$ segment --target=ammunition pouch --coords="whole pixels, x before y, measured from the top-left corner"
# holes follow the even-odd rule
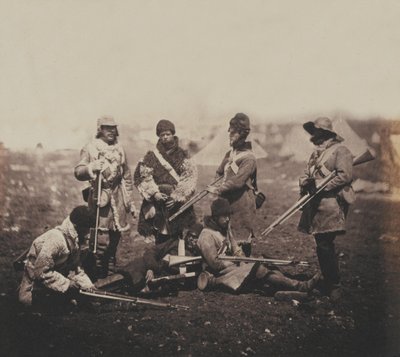
[[[266,196],[261,192],[254,192],[255,194],[255,201],[256,209],[257,209],[261,208],[266,199]]]

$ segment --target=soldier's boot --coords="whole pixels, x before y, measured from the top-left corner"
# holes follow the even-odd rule
[[[267,282],[276,286],[282,290],[295,291],[306,292],[310,292],[317,284],[320,278],[319,274],[314,275],[310,280],[304,282],[289,278],[279,271],[272,271],[267,274],[266,278],[266,282]]]
[[[321,276],[321,274],[320,273],[316,273],[312,278],[308,280],[303,282],[304,281],[299,282],[298,288],[297,290],[301,292],[310,292],[316,287],[320,280]]]
[[[216,285],[216,279],[211,273],[204,271],[200,273],[197,280],[197,286],[199,290],[204,291],[210,290],[210,289]]]

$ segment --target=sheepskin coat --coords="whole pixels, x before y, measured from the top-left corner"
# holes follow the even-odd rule
[[[122,146],[118,142],[111,146],[101,139],[94,139],[81,150],[80,161],[75,168],[75,175],[78,180],[83,181],[89,181],[92,188],[90,191],[88,201],[89,207],[96,208],[96,203],[93,198],[94,192],[96,175],[90,170],[90,163],[98,159],[105,159],[105,164],[102,176],[102,196],[108,198],[108,202],[105,206],[100,208],[100,214],[99,229],[103,231],[116,230],[121,232],[126,231],[130,228],[128,221],[129,214],[133,209],[134,205],[133,196],[133,183],[125,152]]]
[[[182,205],[190,199],[194,192],[197,182],[198,175],[196,166],[189,157],[186,151],[179,147],[178,137],[174,137],[174,146],[166,150],[160,140],[157,144],[157,150],[165,161],[173,168],[177,175],[174,179],[167,167],[160,162],[154,151],[148,151],[144,157],[138,164],[134,173],[134,184],[143,197],[143,202],[141,208],[139,217],[138,230],[139,234],[146,236],[154,235],[165,226],[166,219],[166,215],[170,216],[176,212]],[[183,229],[188,227],[195,223],[195,219],[193,207],[179,216],[169,224],[169,235],[179,235]],[[175,200],[177,204],[171,211],[167,211],[163,204],[154,200],[154,195],[159,192],[166,194]],[[147,214],[153,210],[154,214]]]
[[[60,226],[46,232],[34,240],[28,252],[22,280],[19,290],[19,301],[28,306],[32,303],[32,290],[36,284],[60,293],[65,293],[70,286],[71,281],[75,281],[81,288],[92,288],[93,284],[89,278],[80,267],[80,250],[78,242],[78,235],[68,216]]]

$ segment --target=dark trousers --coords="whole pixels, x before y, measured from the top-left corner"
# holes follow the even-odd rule
[[[321,271],[324,281],[325,285],[327,289],[332,289],[333,286],[339,284],[340,280],[339,265],[337,256],[335,250],[334,240],[336,236],[336,233],[324,233],[322,234],[315,234],[314,237],[317,245],[316,250]]]
[[[99,234],[98,239],[96,258],[96,272],[97,278],[103,278],[107,276],[109,271],[109,265],[111,264],[116,265],[116,254],[118,245],[121,237],[121,232],[117,231],[110,230],[107,234],[103,232]]]

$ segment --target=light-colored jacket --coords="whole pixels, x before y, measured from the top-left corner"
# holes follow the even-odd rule
[[[98,159],[104,159],[105,163],[104,170],[102,176],[102,189],[104,192],[104,197],[108,197],[109,201],[105,206],[100,209],[100,221],[99,228],[104,231],[111,230],[127,231],[130,228],[128,222],[128,213],[132,211],[134,206],[133,195],[133,185],[131,173],[128,164],[124,149],[120,144],[109,145],[101,139],[94,139],[81,150],[80,161],[75,168],[75,177],[81,181],[89,181],[94,188],[96,176],[91,170],[89,164]],[[93,200],[93,191],[91,191],[88,202],[90,207],[95,208],[95,203]]]
[[[209,271],[218,277],[216,281],[218,285],[222,285],[236,291],[241,288],[246,279],[249,275],[254,265],[253,263],[244,263],[239,265],[230,262],[217,259],[217,257],[224,249],[226,255],[240,255],[243,253],[238,251],[237,246],[233,247],[226,237],[216,230],[208,227],[204,227],[200,235],[197,243]]]
[[[68,216],[60,226],[46,232],[34,240],[28,252],[22,280],[19,290],[19,301],[29,306],[32,302],[32,290],[36,284],[61,293],[65,293],[70,287],[71,281],[75,281],[81,288],[92,288],[93,284],[89,278],[79,265],[79,252],[78,235]]]
[[[315,169],[315,165],[323,155],[323,152],[314,152],[311,156],[306,171],[306,176],[315,178],[317,182],[325,177],[331,172],[335,170],[337,174],[328,184],[324,190],[304,208],[299,224],[299,230],[305,233],[315,234],[335,232],[339,234],[345,233],[345,223],[349,205],[354,198],[354,193],[351,187],[353,175],[353,157],[348,148],[339,142],[333,141],[324,149],[332,152],[319,163],[320,169]],[[330,151],[330,147],[335,148]]]

